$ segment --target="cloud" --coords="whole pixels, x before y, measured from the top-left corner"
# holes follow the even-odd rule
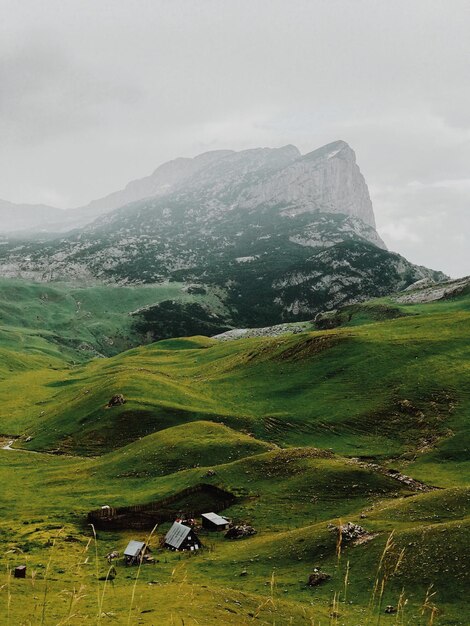
[[[65,133],[70,134],[104,123],[109,107],[131,106],[138,93],[137,87],[115,83],[92,68],[81,66],[79,61],[62,43],[54,42],[49,39],[45,41],[36,34],[24,45],[0,53],[0,124],[3,142],[21,143],[26,144],[54,139]]]
[[[0,0],[0,171],[0,196],[18,202],[47,196],[76,206],[124,186],[128,181],[151,172],[161,163],[177,156],[191,156],[208,149],[296,144],[304,153],[337,138],[351,143],[370,188],[378,223],[390,245],[417,261],[455,273],[470,273],[470,255],[458,241],[463,226],[468,227],[470,142],[470,37],[470,5],[467,0],[453,0],[451,11],[446,0],[396,0],[390,3],[373,0],[251,0],[207,0],[203,2],[152,0],[82,0],[78,3],[55,0]]]

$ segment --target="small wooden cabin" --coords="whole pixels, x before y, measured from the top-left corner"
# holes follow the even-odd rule
[[[14,572],[14,577],[17,578],[25,578],[26,576],[26,565],[23,565],[15,567]]]
[[[200,549],[202,545],[199,539],[193,529],[179,522],[174,522],[164,539],[164,545],[169,549],[177,551],[190,550],[192,551]]]
[[[124,560],[126,565],[134,565],[139,563],[143,561],[144,557],[149,551],[148,546],[143,542],[131,540],[126,548],[124,552]]]
[[[202,528],[213,531],[221,531],[229,529],[230,522],[224,517],[212,512],[201,514],[202,524]]]

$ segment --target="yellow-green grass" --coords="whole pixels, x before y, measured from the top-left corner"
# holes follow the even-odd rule
[[[339,611],[345,624],[377,623],[377,606],[370,613],[372,621],[357,621],[369,616],[368,606],[385,542],[393,528],[396,534],[386,565],[386,571],[394,570],[402,548],[406,551],[401,567],[387,582],[384,600],[395,605],[403,585],[409,600],[404,624],[428,624],[429,615],[419,615],[428,585],[434,583],[439,595],[434,599],[442,611],[438,624],[465,624],[458,616],[466,608],[464,590],[469,578],[465,550],[468,540],[464,511],[457,496],[425,494],[403,498],[407,493],[400,483],[343,459],[325,456],[319,451],[286,450],[263,453],[215,467],[214,483],[245,490],[248,497],[225,512],[236,520],[252,522],[259,531],[255,538],[231,543],[217,534],[201,533],[206,549],[195,557],[158,550],[158,541],[169,525],[162,525],[152,541],[157,564],[143,567],[137,585],[137,609],[132,611],[132,623],[171,623],[171,616],[196,619],[208,624],[225,613],[226,597],[237,613],[227,612],[241,623],[259,606],[261,623],[302,624],[313,618],[326,625],[334,593],[342,592],[347,561],[350,569],[347,603],[340,602]],[[75,623],[96,623],[96,588],[105,589],[96,578],[105,576],[109,566],[103,556],[112,549],[123,550],[129,538],[145,538],[146,533],[140,532],[98,533],[98,576],[96,570],[93,545],[84,551],[92,532],[84,523],[86,510],[105,503],[118,504],[148,501],[199,481],[206,473],[203,467],[156,478],[107,476],[107,459],[79,459],[17,451],[0,452],[0,478],[7,488],[2,492],[0,535],[4,565],[28,564],[28,580],[11,582],[13,623],[26,618],[26,604],[32,616],[42,609],[47,563],[51,557],[46,607],[47,624],[54,624],[67,615],[69,593],[85,584]],[[117,562],[117,577],[105,593],[104,610],[115,614],[118,623],[126,623],[136,570]],[[338,526],[340,517],[363,524],[375,537],[361,546],[343,545],[338,562],[336,531],[328,528],[329,521]],[[402,514],[410,507],[453,510],[454,521],[428,524]],[[305,583],[314,566],[331,574],[331,580],[321,588],[309,589]],[[180,596],[188,601],[182,604],[174,598],[176,579]],[[224,599],[215,609],[210,595]],[[8,592],[5,586],[0,594],[4,608]],[[450,564],[449,554],[458,555],[461,562]],[[36,571],[34,586],[29,576]],[[55,547],[51,544],[59,533]]]
[[[245,434],[233,430],[224,425],[206,421],[197,421],[158,431],[102,457],[96,465],[99,469],[99,475],[114,477],[151,477],[171,474],[184,469],[204,467],[208,464],[219,465],[267,451],[272,447],[270,444],[257,440]]]
[[[361,323],[329,331],[221,343],[202,337],[169,340],[74,366],[73,355],[52,339],[50,330],[7,326],[0,332],[0,434],[19,435],[18,450],[0,450],[0,543],[3,577],[0,583],[0,611],[7,623],[96,624],[100,604],[104,623],[135,624],[303,624],[361,626],[390,624],[467,626],[469,606],[465,591],[469,583],[468,433],[470,354],[470,311],[467,297],[455,301],[402,309],[413,314],[386,320],[364,314]],[[86,512],[106,504],[115,507],[150,502],[205,481],[236,493],[240,499],[223,513],[254,525],[259,533],[241,542],[229,542],[220,535],[201,533],[206,549],[194,557],[159,550],[158,543],[170,524],[160,526],[151,540],[158,563],[137,569],[117,564],[115,582],[99,581],[109,569],[104,555],[114,548],[122,551],[129,539],[144,539],[146,532],[98,532],[96,568],[92,530],[86,524]],[[413,493],[406,485],[351,457],[366,457],[443,489],[426,493]],[[362,545],[337,544],[339,520],[359,523],[372,534]],[[313,590],[304,584],[315,566],[332,575],[329,582]],[[27,581],[13,580],[6,569],[25,561],[29,567]],[[398,605],[403,588],[404,610],[397,616],[384,615],[385,604]],[[122,407],[106,408],[107,401],[118,392],[128,400]]]
[[[133,318],[129,313],[166,300],[177,300],[183,302],[207,302],[216,310],[220,310],[220,302],[214,294],[210,292],[204,295],[187,293],[182,283],[163,283],[159,285],[139,286],[120,286],[61,284],[28,283],[20,280],[0,279],[0,329],[15,328],[17,334],[32,335],[31,330],[39,338],[43,338],[50,344],[49,348],[59,353],[67,360],[82,361],[94,356],[94,351],[107,355],[112,355],[143,342],[144,338],[136,330]],[[48,351],[47,347],[38,340],[36,348]],[[0,345],[4,344],[4,338],[0,337]]]
[[[65,372],[61,381],[49,382],[49,401],[35,413],[35,397],[28,397],[26,410],[35,415],[24,431],[34,439],[26,446],[35,449],[61,449],[82,454],[104,452],[165,428],[201,419],[222,422],[235,429],[253,433],[256,438],[281,445],[308,445],[333,449],[341,454],[387,458],[404,456],[409,460],[423,463],[430,453],[446,475],[454,462],[464,462],[467,448],[467,417],[470,406],[468,379],[470,372],[470,312],[459,311],[425,316],[409,317],[351,328],[276,338],[252,339],[223,343],[205,339],[192,339],[194,348],[183,342],[166,342],[135,349],[110,359],[96,360]],[[24,424],[25,407],[20,405],[3,419],[13,432],[18,423]],[[107,402],[114,393],[123,393],[128,402],[121,407],[105,409]]]

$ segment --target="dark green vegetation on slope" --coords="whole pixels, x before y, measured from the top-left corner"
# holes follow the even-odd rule
[[[83,278],[105,280],[113,284],[196,283],[204,290],[218,294],[217,307],[211,300],[209,308],[190,315],[180,298],[169,298],[166,305],[146,314],[155,338],[162,338],[162,324],[154,324],[164,316],[173,336],[191,334],[197,321],[199,334],[215,334],[223,326],[254,327],[307,319],[318,312],[371,298],[385,296],[427,276],[442,281],[444,274],[412,264],[398,254],[382,249],[357,234],[356,226],[346,215],[320,212],[290,216],[281,215],[289,206],[249,211],[235,209],[211,220],[206,211],[199,208],[205,224],[187,215],[187,204],[173,200],[148,200],[117,210],[107,221],[97,223],[87,231],[56,240],[42,242],[16,241],[0,246],[0,267],[14,265],[18,276],[34,276],[40,280]],[[312,238],[314,243],[300,244],[301,237]],[[166,211],[172,211],[173,218],[168,221]],[[304,235],[307,227],[313,231],[309,236]]]
[[[62,592],[78,589],[70,624],[96,623],[98,598],[105,588],[96,578],[92,547],[85,551],[90,532],[83,522],[87,511],[105,504],[118,506],[149,502],[205,481],[243,496],[225,513],[235,519],[249,521],[259,530],[257,536],[235,544],[213,535],[201,537],[208,548],[196,557],[156,552],[159,563],[141,568],[130,623],[243,624],[330,624],[334,593],[340,593],[338,624],[388,624],[429,624],[435,604],[434,625],[467,624],[469,563],[468,419],[470,408],[470,297],[426,305],[401,306],[390,300],[368,304],[356,309],[343,327],[311,333],[219,343],[204,337],[164,341],[74,366],[72,357],[32,329],[4,328],[2,337],[1,432],[21,437],[13,445],[24,450],[0,451],[0,474],[3,486],[0,531],[5,564],[25,560],[36,573],[36,583],[15,581],[0,592],[1,611],[7,611],[9,592],[12,624],[42,615],[45,571],[51,557],[44,623],[57,624],[69,614],[70,596]],[[127,623],[135,571],[117,565],[117,579],[104,591],[102,622]],[[355,546],[343,543],[338,561],[337,534],[326,526],[339,520],[359,523],[370,532],[370,540]],[[134,533],[98,533],[99,577],[107,573],[104,555],[113,548],[122,549]],[[441,489],[420,494],[368,462],[372,459],[384,469],[394,468]],[[377,579],[386,583],[381,609],[369,609],[381,556],[393,530]],[[306,579],[316,565],[333,576],[318,589],[305,588]],[[403,588],[408,602],[398,622],[382,613],[386,603],[396,605]],[[127,404],[110,409],[105,408],[112,394],[123,393]],[[349,561],[349,582],[344,603],[344,581]],[[428,586],[434,594],[423,608]],[[55,545],[50,544],[63,526]],[[160,538],[167,525],[156,532]]]
[[[172,336],[170,326],[189,326],[190,317],[199,311],[200,317],[194,325],[200,330],[222,332],[227,326],[214,324],[216,313],[222,310],[218,295],[204,289],[202,294],[196,289],[187,288],[184,284],[175,282],[157,285],[112,287],[98,284],[91,286],[56,283],[29,283],[19,280],[0,279],[0,332],[2,336],[0,348],[21,346],[27,355],[34,353],[34,347],[52,355],[83,361],[98,354],[110,356],[154,339]],[[181,314],[179,319],[166,320],[161,313],[158,323],[152,319],[152,310],[181,305]],[[206,311],[207,305],[214,312],[211,316]]]

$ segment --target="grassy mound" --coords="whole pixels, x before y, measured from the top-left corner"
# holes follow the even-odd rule
[[[155,477],[174,473],[184,469],[220,465],[270,450],[271,445],[233,430],[223,425],[205,421],[194,422],[166,429],[150,435],[103,457],[97,463],[100,476],[117,477]]]

